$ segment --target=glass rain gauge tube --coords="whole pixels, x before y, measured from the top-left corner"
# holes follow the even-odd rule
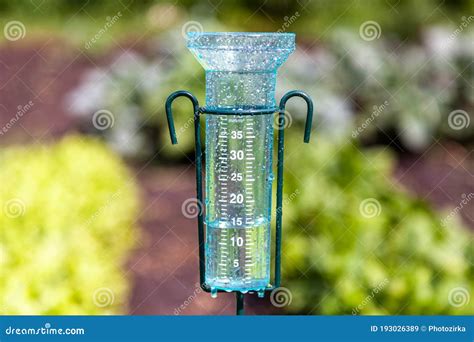
[[[267,291],[280,286],[281,232],[285,103],[293,96],[302,97],[307,103],[307,114],[304,141],[309,142],[312,120],[313,105],[309,96],[300,91],[292,91],[284,95],[278,108],[275,99],[275,91],[277,70],[295,49],[295,35],[290,33],[188,33],[187,46],[206,71],[206,107],[200,107],[196,98],[188,91],[177,91],[169,96],[166,103],[166,111],[172,143],[177,143],[171,108],[172,102],[178,97],[183,96],[191,100],[194,110],[194,124],[195,130],[197,199],[200,206],[198,222],[201,287],[215,296],[218,291],[236,292],[238,313],[243,313],[243,293],[256,292],[261,296]],[[278,142],[275,257],[275,284],[271,286],[271,213],[273,173],[273,133],[275,126],[278,130]],[[204,202],[202,182],[201,124],[199,117],[205,113],[206,173],[206,197]],[[277,112],[277,126],[273,117]]]

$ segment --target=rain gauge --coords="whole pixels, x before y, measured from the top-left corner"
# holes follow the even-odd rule
[[[240,33],[194,32],[188,34],[187,46],[206,71],[206,107],[200,107],[197,99],[188,91],[177,91],[170,95],[166,102],[166,112],[172,143],[177,143],[171,107],[174,100],[182,96],[188,98],[193,104],[194,116],[195,152],[197,200],[199,206],[198,221],[200,283],[202,288],[214,297],[220,292],[235,292],[237,300],[237,314],[243,314],[244,293],[256,293],[263,298],[265,291],[272,291],[280,286],[281,270],[282,204],[284,132],[286,124],[285,104],[292,97],[301,97],[306,101],[307,109],[304,142],[309,142],[312,121],[313,105],[308,95],[301,91],[292,91],[285,94],[277,107],[275,99],[275,91],[277,70],[295,49],[295,35],[291,33]],[[274,278],[272,286],[271,279],[271,212],[273,173],[273,135],[275,127],[278,131],[278,144]],[[203,196],[201,130],[200,117],[205,114],[205,171],[206,183],[205,201]]]

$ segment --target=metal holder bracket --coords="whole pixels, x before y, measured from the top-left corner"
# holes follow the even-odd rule
[[[196,192],[198,203],[201,207],[203,203],[202,170],[202,155],[201,132],[200,117],[202,114],[217,115],[235,115],[239,116],[270,115],[278,113],[277,188],[276,208],[275,251],[274,278],[274,284],[266,288],[265,291],[270,291],[281,286],[281,255],[282,233],[282,211],[283,177],[284,139],[285,117],[285,107],[288,100],[293,97],[299,97],[304,99],[307,105],[307,110],[304,134],[304,143],[309,143],[311,132],[313,113],[313,103],[310,97],[302,91],[297,90],[288,92],[282,97],[279,107],[260,109],[244,109],[236,110],[199,107],[198,99],[188,91],[181,90],[173,93],[167,98],[165,107],[169,131],[172,144],[178,143],[173,120],[172,109],[172,104],[175,99],[179,97],[185,97],[189,99],[193,106],[195,146],[196,182]],[[203,290],[210,293],[210,287],[205,282],[205,252],[204,219],[203,208],[199,208],[198,217],[199,264],[200,283]],[[238,291],[232,291],[236,293],[236,315],[244,315],[244,294]],[[220,290],[217,292],[226,292]]]

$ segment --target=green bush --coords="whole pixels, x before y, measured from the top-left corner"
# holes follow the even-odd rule
[[[307,314],[474,314],[473,302],[468,300],[473,284],[473,263],[472,234],[461,227],[458,220],[442,220],[424,201],[410,197],[390,180],[392,162],[388,153],[379,150],[361,151],[353,144],[338,146],[330,145],[322,138],[309,145],[301,146],[301,141],[289,139],[286,162],[283,252],[283,285],[291,290],[293,297],[292,304],[288,308],[289,312]]]
[[[474,38],[467,30],[455,34],[454,28],[447,26],[433,26],[423,28],[418,41],[408,41],[395,49],[400,43],[386,35],[367,43],[357,32],[340,28],[333,33],[319,46],[310,50],[298,49],[283,66],[280,74],[283,90],[302,89],[312,96],[316,104],[315,121],[320,131],[332,131],[332,139],[354,137],[368,146],[393,140],[396,144],[413,152],[422,152],[439,139],[449,139],[468,144],[474,137],[474,129],[467,124],[473,120],[472,112],[474,98],[462,75],[473,74],[468,61],[474,50],[466,43]],[[295,120],[304,120],[304,107],[293,101],[287,108]],[[450,114],[458,110],[459,114]]]
[[[184,43],[174,49],[177,56],[173,58],[161,55],[159,58],[149,59],[137,53],[129,52],[118,55],[109,66],[91,69],[84,74],[80,85],[69,94],[66,101],[73,114],[79,117],[85,132],[103,136],[111,147],[125,157],[146,160],[158,153],[163,157],[180,158],[194,150],[193,122],[192,105],[188,100],[178,100],[173,105],[173,116],[180,145],[171,147],[164,108],[167,97],[173,92],[180,89],[191,89],[199,99],[203,99],[205,86],[203,69],[185,47]],[[106,129],[97,129],[93,118],[95,112],[106,109],[111,112],[114,124]],[[178,39],[183,39],[180,32],[177,37],[174,31],[168,40],[174,43]],[[160,46],[166,51],[168,47],[165,40]]]
[[[133,226],[137,210],[137,198],[136,189],[127,170],[120,160],[99,142],[90,138],[70,137],[55,145],[47,146],[12,147],[0,152],[0,183],[2,187],[0,199],[0,309],[2,314],[113,314],[123,312],[128,287],[126,277],[121,268],[136,238]]]

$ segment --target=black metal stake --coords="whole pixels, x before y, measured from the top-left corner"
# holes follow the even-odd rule
[[[243,315],[245,314],[244,309],[244,294],[240,292],[236,292],[236,315]]]

